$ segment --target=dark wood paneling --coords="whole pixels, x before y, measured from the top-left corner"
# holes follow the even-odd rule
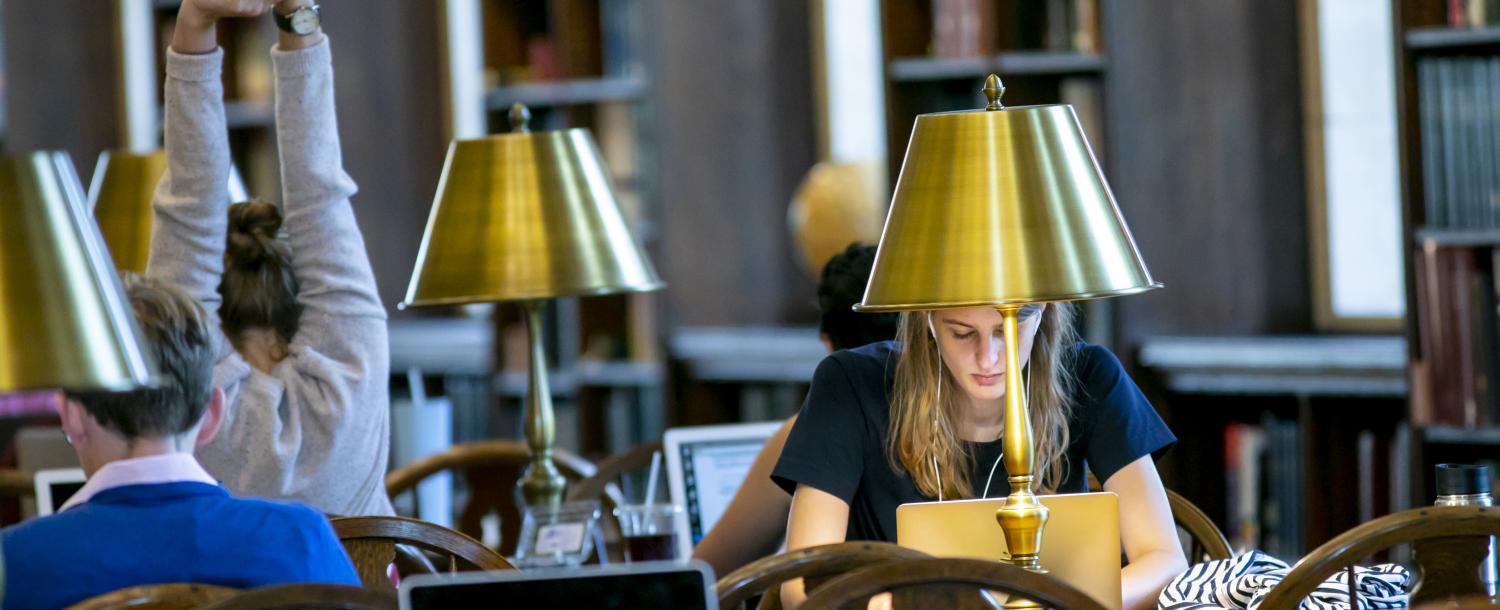
[[[748,2],[740,0],[655,3],[653,84],[657,101],[662,187],[662,242],[656,262],[669,287],[665,295],[673,324],[771,324],[812,319],[813,282],[797,268],[784,214],[795,189],[815,160],[816,148],[809,43],[809,15],[807,2]]]
[[[326,29],[333,43],[340,133],[346,170],[361,188],[353,200],[384,304],[391,313],[407,287],[448,144],[444,135],[439,2],[371,2],[359,0],[323,0]]]
[[[1104,3],[1111,66],[1106,89],[1112,186],[1149,267],[1167,289],[1117,300],[1122,356],[1129,356],[1142,336],[1157,334],[1270,334],[1312,331],[1304,183],[1296,2],[1292,0],[1218,0],[1199,2],[1171,0],[1131,0]]]
[[[5,149],[10,153],[47,149],[62,149],[70,152],[82,179],[87,181],[100,151],[119,145],[118,86],[113,3],[93,0],[4,0],[0,5],[3,16],[3,40],[5,47]]]

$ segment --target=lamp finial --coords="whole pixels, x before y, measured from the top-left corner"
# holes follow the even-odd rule
[[[982,90],[988,101],[986,111],[1002,110],[1004,107],[1000,100],[1006,90],[997,74],[992,73],[987,78],[984,86]]]
[[[512,128],[512,133],[530,133],[529,121],[533,118],[528,107],[520,102],[515,102],[507,114]]]

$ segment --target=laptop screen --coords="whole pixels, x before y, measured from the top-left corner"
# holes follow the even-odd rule
[[[684,486],[686,492],[685,511],[688,519],[692,544],[696,546],[722,515],[747,475],[758,453],[765,444],[765,437],[693,442],[684,442],[679,448]]]
[[[510,607],[519,608],[591,608],[624,610],[646,608],[697,610],[716,610],[717,603],[708,593],[713,584],[705,566],[672,563],[664,568],[659,564],[639,564],[617,567],[574,569],[564,573],[496,572],[471,576],[462,575],[453,581],[438,581],[426,576],[413,578],[403,599],[403,610],[424,610]]]
[[[86,478],[80,468],[39,470],[34,475],[37,516],[46,516],[58,512],[67,501],[85,485]]]

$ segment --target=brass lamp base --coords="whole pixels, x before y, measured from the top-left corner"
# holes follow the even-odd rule
[[[1004,349],[1006,361],[1003,444],[1004,458],[1011,490],[1004,505],[996,513],[996,519],[1002,530],[1010,553],[1009,563],[1034,572],[1045,573],[1039,561],[1042,536],[1050,511],[1038,501],[1032,490],[1035,452],[1028,409],[1020,379],[1018,316],[1021,305],[1006,305],[997,307],[1002,316],[1005,339]],[[1012,597],[1005,602],[1006,609],[1028,609],[1041,607],[1034,601]]]
[[[517,483],[517,488],[523,502],[528,506],[558,506],[563,502],[567,482],[552,460],[552,450],[555,439],[555,421],[547,373],[547,364],[542,335],[541,300],[529,300],[522,303],[526,316],[530,349],[528,392],[524,417],[524,433],[531,456],[531,461]]]

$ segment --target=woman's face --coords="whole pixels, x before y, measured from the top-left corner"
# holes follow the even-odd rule
[[[973,400],[996,400],[1004,395],[1006,366],[1004,355],[1005,338],[1001,313],[991,306],[932,311],[930,315],[945,370]],[[1035,336],[1038,330],[1044,306],[1028,306],[1020,311],[1018,325],[1020,338],[1019,361],[1022,368],[1027,364]]]

